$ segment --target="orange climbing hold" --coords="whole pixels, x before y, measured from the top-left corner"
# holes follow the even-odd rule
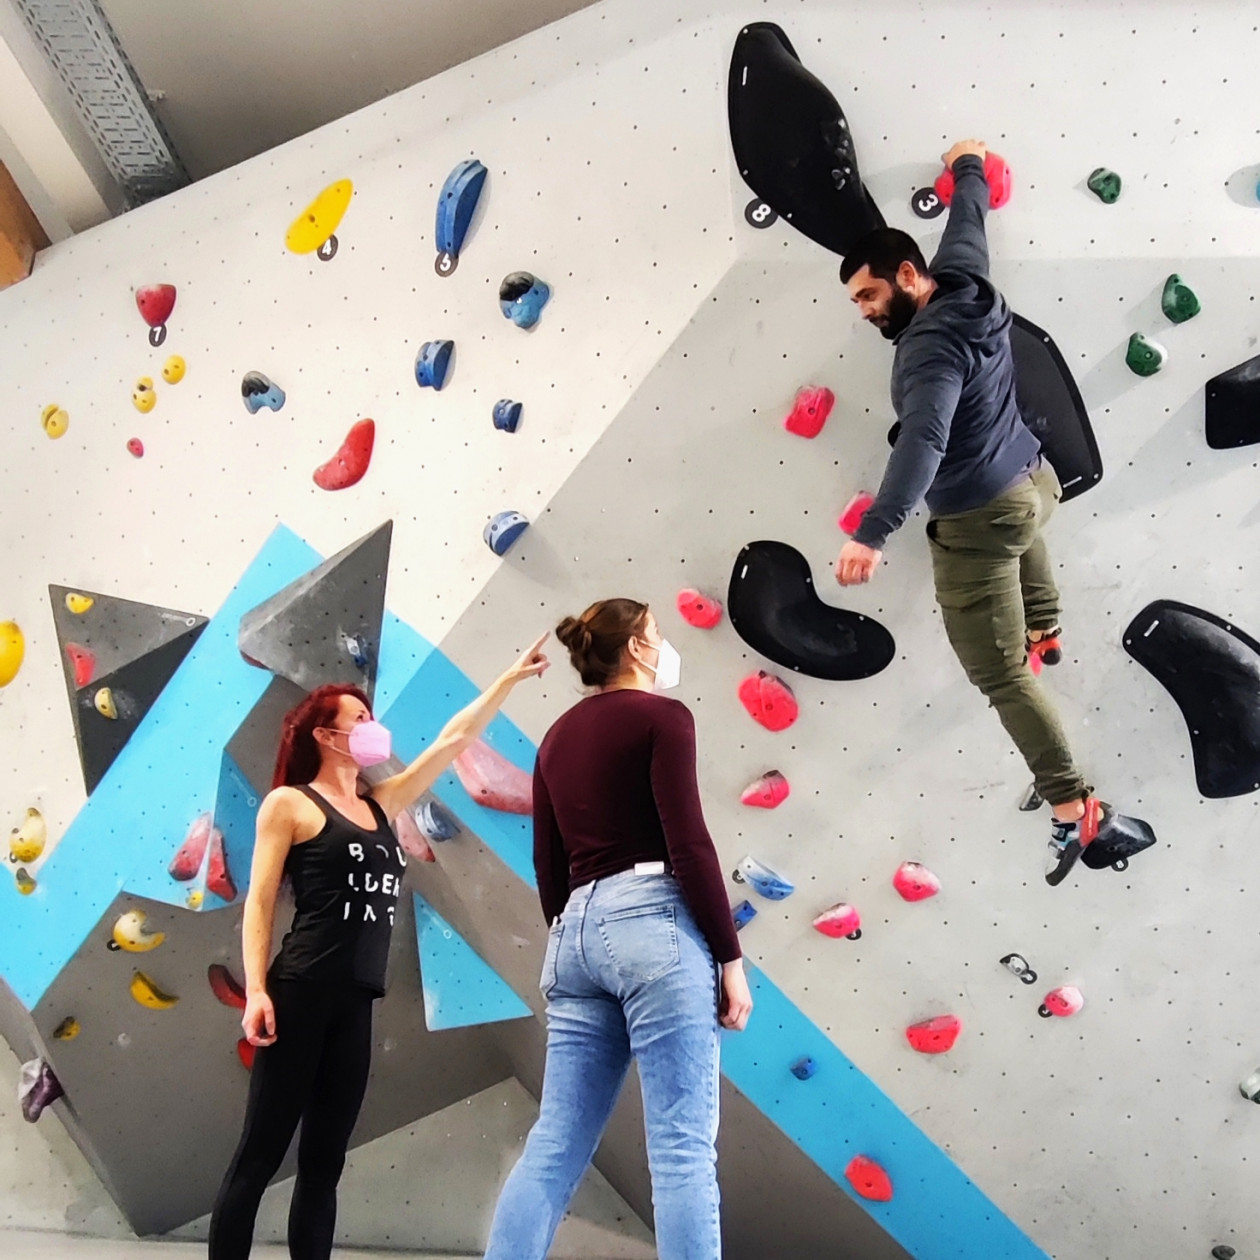
[[[677,595],[677,609],[685,621],[693,627],[703,629],[712,629],[720,622],[723,612],[723,607],[720,601],[705,595],[693,588],[685,588]]]
[[[860,1155],[854,1157],[846,1168],[845,1175],[857,1194],[867,1200],[886,1202],[893,1198],[893,1189],[890,1177],[881,1166],[868,1156]]]
[[[748,806],[766,809],[776,809],[790,794],[790,784],[784,775],[777,770],[772,770],[748,786],[741,795],[741,803]]]
[[[940,1054],[949,1051],[954,1045],[961,1030],[961,1021],[955,1015],[943,1015],[911,1025],[905,1029],[906,1038],[913,1049],[924,1054]]]
[[[373,450],[375,431],[374,420],[364,418],[352,426],[335,456],[314,471],[313,480],[319,488],[330,491],[348,488],[360,481],[367,471]]]
[[[739,699],[752,718],[770,731],[781,731],[791,726],[799,717],[799,707],[789,686],[780,679],[762,670],[742,680],[738,692]]]
[[[505,812],[524,815],[532,814],[532,776],[483,742],[479,739],[455,759],[453,768],[466,792],[477,802],[485,807]]]

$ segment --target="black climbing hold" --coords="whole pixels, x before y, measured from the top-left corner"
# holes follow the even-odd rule
[[[735,160],[743,178],[759,198],[810,239],[841,256],[867,232],[885,226],[884,218],[862,183],[848,124],[833,94],[803,66],[785,33],[774,23],[750,23],[738,35],[732,55],[728,84],[728,115]]]
[[[1109,815],[1095,838],[1082,852],[1081,861],[1088,867],[1099,870],[1109,868],[1122,872],[1128,868],[1128,859],[1157,843],[1156,836],[1150,825],[1143,820],[1116,813]]]
[[[1213,1260],[1233,1260],[1236,1255],[1235,1249],[1227,1245],[1219,1245],[1214,1247],[1211,1253]]]
[[[868,617],[822,602],[815,590],[808,561],[798,550],[783,542],[768,540],[747,544],[736,559],[729,586],[727,606],[732,625],[746,644],[773,662],[809,676],[831,680],[852,680],[870,677],[886,668],[896,654],[893,637],[883,625]]]
[[[1214,449],[1228,449],[1260,442],[1260,356],[1256,356],[1209,380],[1205,387],[1205,428],[1207,444]]]
[[[1059,349],[1047,333],[1018,314],[1013,314],[1010,341],[1016,377],[1017,404],[1026,425],[1041,442],[1043,451],[1056,473],[1062,488],[1062,502],[1067,502],[1095,486],[1103,477],[1103,467],[1087,410],[1075,381]]]
[[[1025,958],[1017,953],[1012,953],[1005,956],[1000,960],[1001,964],[1017,976],[1026,984],[1031,985],[1037,982],[1037,974],[1030,966]]]
[[[1019,811],[1024,812],[1034,812],[1040,808],[1045,801],[1037,790],[1035,783],[1029,785],[1019,805]]]
[[[1191,606],[1168,600],[1157,600],[1140,611],[1123,635],[1124,648],[1166,688],[1181,711],[1189,729],[1197,787],[1203,797],[1220,798],[1246,794],[1260,789],[1260,643],[1220,617]]]

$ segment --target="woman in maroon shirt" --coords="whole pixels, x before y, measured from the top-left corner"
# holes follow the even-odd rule
[[[556,721],[540,746],[534,780],[534,855],[540,899],[550,930],[540,987],[548,1003],[548,1048],[540,1116],[498,1202],[485,1260],[542,1260],[605,1127],[632,1058],[636,1060],[642,1088],[659,1260],[720,1260],[720,1231],[715,1149],[719,1087],[719,1026],[743,1030],[752,1006],[721,871],[702,814],[696,780],[695,722],[685,704],[658,694],[678,684],[679,660],[645,605],[625,598],[593,604],[580,618],[566,618],[556,630],[584,684],[596,690]]]

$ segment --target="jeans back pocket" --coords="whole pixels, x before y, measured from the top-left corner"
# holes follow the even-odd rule
[[[619,977],[628,982],[647,983],[659,978],[679,964],[679,951],[675,907],[667,904],[632,908],[601,915],[598,922],[599,933],[612,964]]]

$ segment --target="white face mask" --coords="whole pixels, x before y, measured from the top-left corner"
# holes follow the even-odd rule
[[[655,680],[653,689],[657,692],[667,691],[679,686],[681,674],[681,656],[669,641],[662,638],[658,648],[658,661],[655,667],[641,661],[645,668],[652,670]]]

